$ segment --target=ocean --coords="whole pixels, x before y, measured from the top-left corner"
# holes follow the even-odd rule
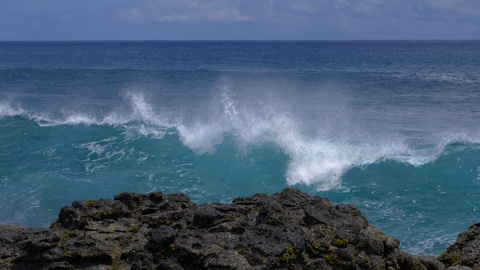
[[[287,187],[297,188],[310,194],[329,198],[334,203],[351,203],[359,207],[370,223],[401,242],[401,248],[417,255],[437,255],[453,243],[458,234],[480,218],[480,41],[95,41],[73,42],[0,42],[0,223],[47,228],[57,217],[60,208],[76,200],[111,198],[122,192],[141,192],[186,193],[196,204],[217,201],[227,203],[237,197],[262,193],[273,194]]]

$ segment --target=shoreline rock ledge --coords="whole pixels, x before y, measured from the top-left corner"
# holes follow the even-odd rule
[[[32,228],[4,225],[0,225],[0,269],[429,269],[480,269],[480,223],[474,225],[466,232],[459,235],[458,241],[437,258],[414,256],[399,249],[399,241],[386,235],[379,229],[372,227],[356,206],[342,204],[334,205],[327,199],[306,194],[294,189],[287,189],[271,196],[260,194],[236,199],[230,204],[213,203],[196,205],[186,195],[154,193],[146,194],[123,193],[110,200],[74,201],[71,206],[62,208],[57,221],[48,228]]]

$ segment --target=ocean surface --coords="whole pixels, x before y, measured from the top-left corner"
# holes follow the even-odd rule
[[[142,192],[185,193],[197,203],[218,201],[226,203],[237,197],[263,193],[272,194],[293,186],[310,194],[328,197],[333,203],[351,203],[357,205],[372,224],[400,240],[403,249],[418,255],[437,255],[453,242],[458,234],[480,218],[480,41],[314,41],[93,42],[0,42],[0,223],[40,227],[46,227],[56,219],[60,208],[76,200],[111,198],[122,192]]]

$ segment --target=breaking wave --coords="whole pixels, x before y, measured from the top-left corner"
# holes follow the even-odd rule
[[[455,143],[478,144],[478,138],[465,131],[447,133],[443,130],[434,130],[430,132],[431,138],[425,139],[425,134],[402,134],[402,130],[390,131],[371,125],[353,115],[363,113],[348,111],[349,100],[334,90],[315,97],[307,96],[295,96],[284,93],[275,96],[271,92],[255,93],[251,92],[241,93],[232,91],[228,82],[224,82],[215,92],[209,101],[187,110],[167,114],[162,112],[162,103],[156,103],[140,91],[125,91],[120,97],[122,101],[120,106],[102,114],[67,110],[63,108],[58,112],[34,112],[13,103],[0,103],[0,116],[4,125],[5,119],[17,116],[36,122],[40,127],[46,127],[66,125],[110,126],[124,130],[130,136],[143,136],[161,140],[167,133],[176,135],[183,145],[198,155],[215,155],[216,149],[225,142],[227,136],[236,145],[233,149],[237,154],[244,155],[253,149],[265,147],[274,148],[288,157],[286,168],[278,168],[284,172],[284,178],[289,185],[303,184],[313,186],[318,190],[327,190],[342,187],[342,177],[350,168],[363,167],[386,160],[390,160],[419,166],[436,160],[445,150],[447,146]],[[302,112],[292,108],[303,108]],[[294,107],[289,103],[295,102]]]

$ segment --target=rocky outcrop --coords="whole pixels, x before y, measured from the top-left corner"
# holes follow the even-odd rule
[[[467,231],[460,234],[459,235],[455,243],[449,247],[446,251],[439,256],[439,260],[446,265],[453,266],[466,266],[470,267],[475,270],[480,270],[480,223],[477,223],[469,227]],[[462,269],[461,267],[456,269]]]
[[[168,195],[153,193],[147,195],[123,193],[110,200],[87,201],[73,202],[71,206],[62,208],[57,221],[48,229],[40,229],[9,226],[0,226],[0,269],[232,269],[446,269],[444,265],[478,267],[478,260],[465,247],[478,250],[478,226],[469,234],[464,236],[465,240],[477,237],[471,246],[455,243],[456,247],[441,256],[441,262],[432,257],[416,257],[400,250],[398,240],[384,235],[382,231],[369,225],[358,209],[351,205],[334,205],[324,198],[310,196],[295,189],[287,189],[271,196],[260,194],[245,198],[238,198],[229,204],[214,203],[197,205],[184,195],[178,194]]]

